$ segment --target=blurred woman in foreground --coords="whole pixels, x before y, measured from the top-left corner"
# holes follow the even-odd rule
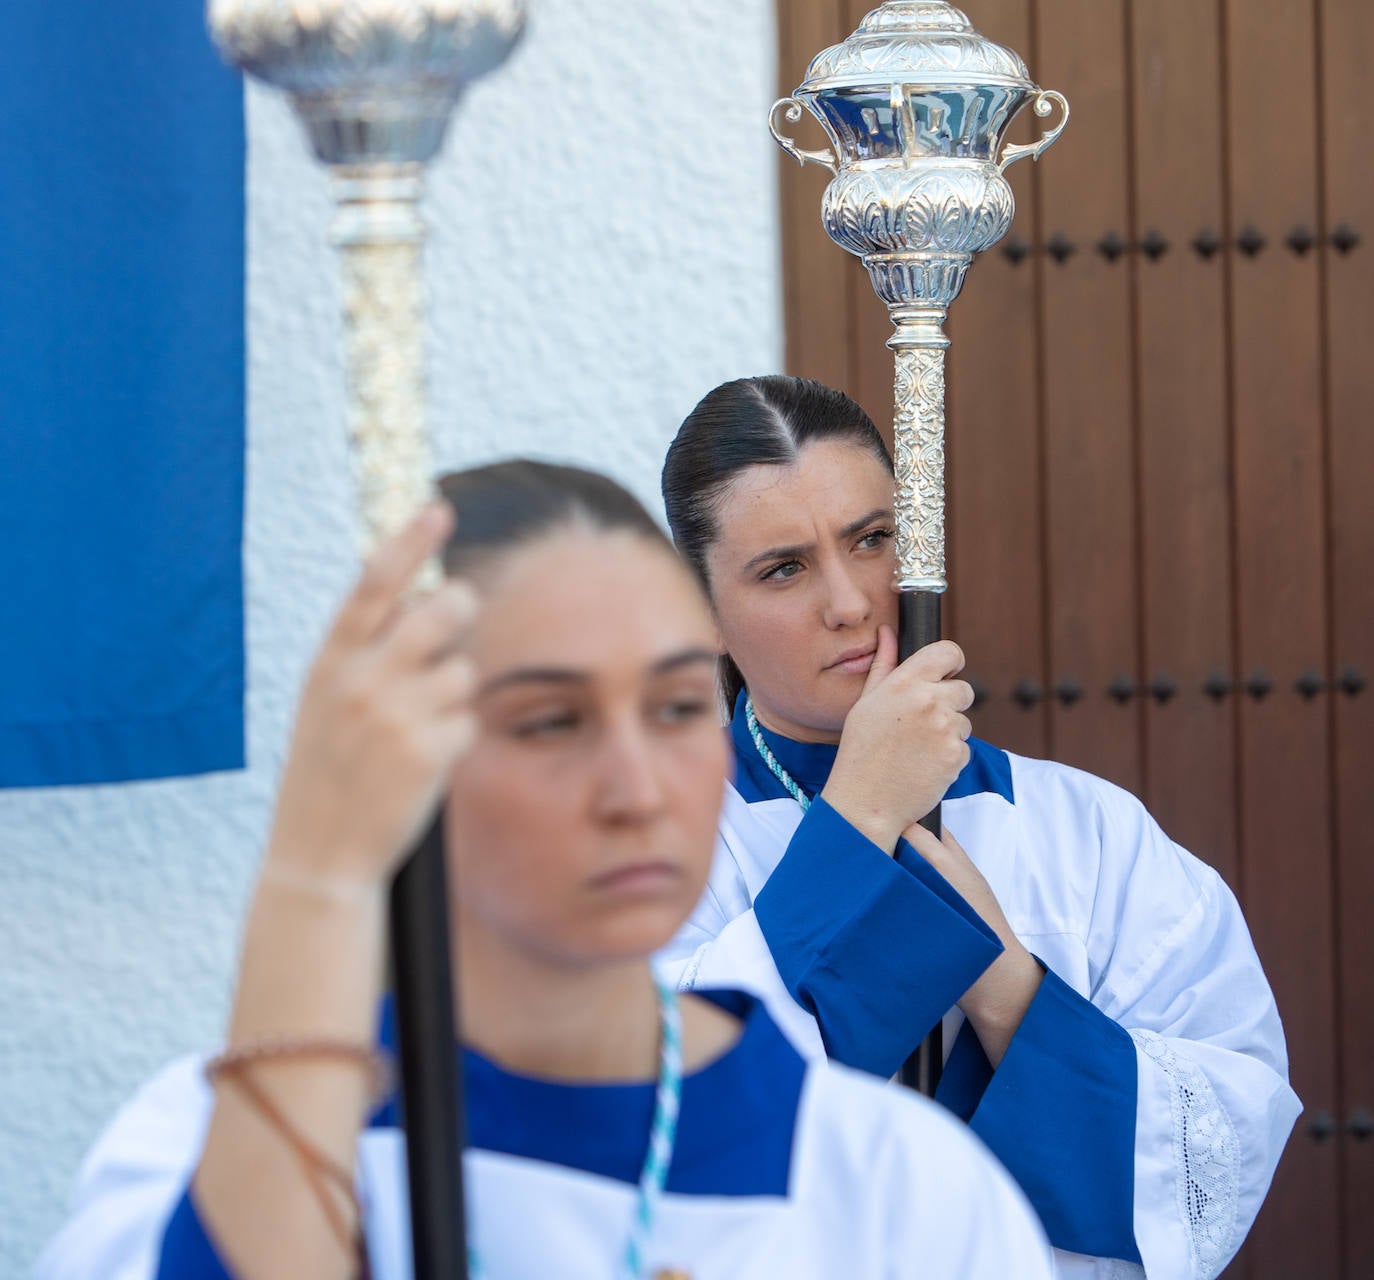
[[[312,1277],[409,1276],[403,1161],[393,1102],[373,1110],[371,1041],[381,984],[386,887],[443,793],[466,1067],[473,1273],[488,1278],[690,1276],[694,1280],[1048,1276],[1048,1248],[1020,1193],[971,1136],[935,1107],[848,1071],[807,1066],[753,999],[727,991],[682,996],[657,981],[647,958],[681,927],[706,883],[729,756],[715,711],[713,627],[702,593],[652,521],[619,487],[584,471],[513,462],[449,477],[442,489],[461,519],[435,506],[378,554],[340,612],[309,676],[247,930],[227,1051],[212,1063],[184,1060],[159,1076],[123,1110],[86,1162],[71,1219],[39,1267],[41,1280]],[[454,581],[424,602],[405,605],[405,587],[426,557],[443,547],[446,569],[477,589]]]

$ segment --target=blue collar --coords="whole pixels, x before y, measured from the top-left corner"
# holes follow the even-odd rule
[[[742,1020],[740,1040],[722,1057],[684,1078],[681,1117],[666,1190],[679,1195],[786,1196],[793,1140],[805,1064],[756,999],[737,992],[697,992]],[[654,1109],[654,1083],[568,1084],[516,1075],[472,1050],[463,1050],[468,1141],[475,1148],[575,1169],[634,1185],[639,1179]],[[383,1004],[380,1043],[395,1053],[394,1003],[389,996]],[[396,1127],[399,1123],[398,1103],[394,1096],[372,1117],[372,1127]]]
[[[737,766],[735,786],[747,803],[788,798],[788,793],[761,758],[751,737],[744,713],[745,695],[742,691],[737,700],[730,728]],[[1010,803],[1015,803],[1010,761],[1005,752],[977,738],[970,738],[971,759],[944,797],[948,801],[981,794],[997,794]],[[761,727],[765,740],[777,759],[808,795],[815,796],[823,789],[834,763],[838,747],[833,744],[800,743]]]

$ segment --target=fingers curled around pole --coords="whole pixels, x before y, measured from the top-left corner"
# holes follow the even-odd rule
[[[477,675],[475,663],[467,654],[452,654],[434,670],[429,689],[434,705],[442,711],[466,714],[471,708],[472,701],[477,689]]]
[[[962,681],[953,680],[964,668],[966,659],[963,650],[955,641],[945,639],[937,641],[922,648],[907,661],[908,668],[927,679],[945,681],[950,684],[965,685]]]
[[[956,710],[962,713],[966,713],[974,707],[978,700],[977,692],[970,682],[959,679],[953,679],[948,682],[954,699],[953,704]]]
[[[379,545],[362,570],[357,583],[340,610],[335,630],[354,641],[363,641],[371,638],[386,625],[419,572],[438,552],[452,532],[455,518],[448,505],[437,501],[425,505],[400,531]]]
[[[432,594],[410,600],[395,627],[394,650],[399,659],[407,664],[436,662],[456,652],[463,644],[479,612],[478,596],[470,584],[460,578],[444,581]]]

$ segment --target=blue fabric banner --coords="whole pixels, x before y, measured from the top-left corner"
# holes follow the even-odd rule
[[[186,775],[243,767],[244,624],[241,558],[244,468],[244,129],[241,81],[216,58],[198,0],[8,0],[0,12],[0,786],[44,786]]]

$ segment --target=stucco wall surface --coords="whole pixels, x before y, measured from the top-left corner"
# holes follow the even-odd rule
[[[656,472],[675,424],[716,381],[779,367],[782,341],[774,150],[763,123],[775,80],[772,4],[765,0],[632,0],[534,0],[531,33],[510,66],[468,97],[430,187],[431,386],[437,461],[447,467],[523,451],[591,464],[621,478],[657,509]],[[249,768],[242,773],[130,786],[0,793],[0,1280],[23,1276],[59,1222],[80,1155],[134,1085],[174,1053],[214,1044],[226,1012],[238,930],[285,746],[293,700],[312,649],[355,569],[334,262],[322,235],[332,212],[325,180],[307,158],[297,127],[281,101],[249,92],[249,475],[245,566],[249,613]]]

